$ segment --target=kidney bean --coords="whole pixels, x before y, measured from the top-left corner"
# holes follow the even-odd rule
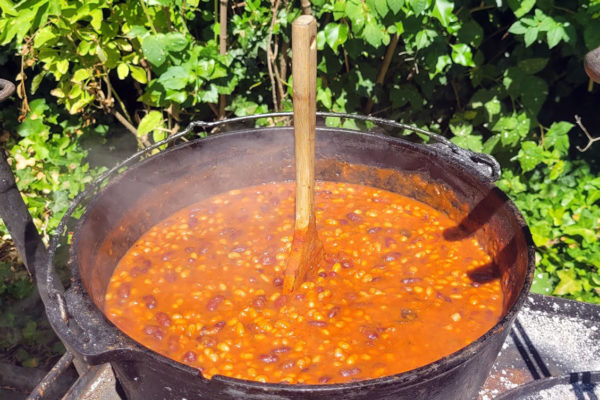
[[[401,235],[406,237],[409,238],[413,235],[412,234],[409,230],[405,229],[400,229],[399,232]]]
[[[127,282],[126,283],[122,283],[117,290],[117,296],[122,299],[126,299],[130,296],[131,288],[131,284]]]
[[[194,229],[198,224],[198,220],[194,217],[190,216],[188,219],[188,226],[192,229]]]
[[[185,352],[182,358],[182,361],[187,363],[191,363],[196,362],[197,358],[197,357],[196,353],[192,351]]]
[[[338,314],[341,309],[340,306],[334,306],[334,307],[330,309],[327,315],[327,317],[331,319],[331,318],[335,318]]]
[[[255,297],[252,303],[253,306],[258,309],[263,308],[267,302],[267,300],[266,296],[262,295],[258,295],[260,296]]]
[[[348,220],[344,219],[340,219],[338,220],[339,224],[343,226],[348,224],[349,223]]]
[[[173,252],[166,252],[168,253],[164,253],[161,257],[161,260],[164,261],[169,261],[173,255]]]
[[[283,284],[283,278],[279,277],[277,277],[273,279],[273,286],[277,287],[281,287]]]
[[[271,206],[268,204],[262,204],[260,207],[260,211],[264,214],[266,214],[270,212],[272,206]]]
[[[214,324],[214,328],[217,329],[217,332],[221,331],[226,325],[226,322],[223,320]]]
[[[265,238],[266,238],[267,241],[269,241],[273,240],[274,236],[270,233],[268,233]]]
[[[301,302],[305,299],[305,295],[301,293],[297,293],[299,294],[294,295],[294,300]]]
[[[216,339],[213,337],[208,335],[204,335],[196,338],[197,341],[203,346],[207,348],[214,347],[218,343]]]
[[[152,295],[146,295],[142,297],[142,299],[145,303],[146,307],[149,309],[153,309],[157,306],[157,302],[155,297]]]
[[[166,282],[172,283],[176,281],[177,279],[177,275],[174,271],[170,270],[168,270],[167,272],[166,270],[164,277]]]
[[[264,333],[266,332],[255,323],[248,323],[244,325],[245,329],[254,334],[259,334]]]
[[[320,385],[321,384],[325,384],[329,382],[332,378],[329,376],[321,376],[318,381]]]
[[[296,365],[296,360],[286,360],[279,365],[279,368],[283,370],[288,370],[294,368]]]
[[[280,204],[280,200],[279,198],[274,196],[274,197],[271,198],[270,201],[269,201],[272,206],[276,207]]]
[[[288,298],[288,296],[284,295],[280,295],[274,302],[274,306],[277,310],[278,309],[282,307],[286,304],[287,304]]]
[[[436,297],[445,301],[445,302],[452,303],[452,299],[449,297],[445,295],[438,291],[436,293]]]
[[[242,246],[236,246],[230,250],[231,252],[242,253],[246,251],[246,248]]]
[[[174,352],[178,350],[179,348],[179,337],[177,336],[169,336],[167,340],[168,347],[171,352]]]
[[[411,284],[415,283],[422,282],[423,279],[421,278],[415,277],[411,277],[409,278],[405,278],[401,280],[402,283],[407,284]]]
[[[262,354],[258,356],[258,359],[263,362],[268,364],[277,362],[279,359],[280,358],[276,355],[271,353],[266,353],[268,354]]]
[[[315,289],[317,293],[321,293],[326,289],[322,286],[317,286]]]
[[[286,353],[290,351],[291,351],[291,347],[287,346],[281,346],[283,347],[279,347],[272,350],[271,352],[277,354]]]
[[[322,271],[323,272],[319,272],[318,275],[319,276],[323,278],[325,278],[329,275],[326,272]]]
[[[353,212],[350,212],[346,214],[346,218],[352,222],[359,223],[363,221],[363,217],[360,215]]]
[[[405,308],[402,308],[401,312],[401,316],[404,320],[411,321],[415,320],[418,317],[416,312],[414,310]]]
[[[330,271],[328,274],[328,275],[330,278],[334,278],[338,276],[338,274],[334,271]]]
[[[327,326],[327,322],[323,321],[315,320],[310,320],[306,323],[308,323],[308,325],[316,327],[325,327]]]
[[[390,262],[398,259],[402,256],[401,253],[397,252],[390,252],[383,255],[383,261],[388,262]]]
[[[220,304],[225,300],[225,297],[221,295],[218,295],[214,296],[207,302],[206,309],[211,312],[215,311]]]
[[[166,313],[162,312],[158,312],[155,316],[156,321],[161,325],[165,327],[169,327],[171,323],[171,318]]]
[[[384,240],[384,245],[387,249],[388,248],[393,244],[397,243],[396,240],[391,237],[385,237]]]
[[[273,266],[277,264],[277,259],[273,256],[268,254],[264,254],[266,255],[261,256],[260,260],[259,260],[262,265],[265,266]]]
[[[164,338],[164,333],[160,327],[153,325],[148,325],[144,327],[143,331],[145,334],[153,337],[160,341]]]
[[[354,267],[354,262],[351,260],[346,259],[341,262],[341,266],[344,268],[348,269]]]
[[[342,375],[344,377],[348,377],[356,375],[360,373],[362,371],[358,368],[352,368],[350,369],[341,369],[340,371],[340,375]]]
[[[375,234],[381,231],[384,228],[378,227],[374,227],[367,229],[367,233],[370,234]]]

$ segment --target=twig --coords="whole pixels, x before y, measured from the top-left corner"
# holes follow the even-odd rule
[[[154,34],[157,34],[157,31],[153,24],[152,19],[151,19],[147,8],[145,2],[145,0],[140,0],[141,5],[144,13],[147,19],[151,29]]]
[[[457,86],[454,80],[451,80],[450,82],[455,96],[456,104],[457,102],[457,107],[459,111],[462,111],[462,106],[460,101],[460,97],[459,95]]]
[[[398,43],[399,41],[399,35],[395,34],[392,39],[388,47],[376,80],[376,84],[381,85],[384,83],[385,77],[390,65]],[[368,100],[364,110],[365,114],[370,114],[372,110],[374,103],[372,95]]]
[[[109,100],[113,94],[125,116],[130,123],[132,123],[132,121],[131,117],[126,108],[122,100],[118,94],[111,85],[109,77],[105,75],[104,80],[107,85],[108,91],[109,91],[109,95],[107,97]]]
[[[219,11],[220,17],[220,35],[219,39],[220,55],[226,55],[227,51],[227,10],[228,0],[220,0],[220,7]],[[218,118],[222,120],[225,116],[226,98],[225,94],[220,94],[219,99],[219,109]]]
[[[575,119],[576,123],[588,138],[588,142],[586,146],[582,148],[578,145],[577,148],[580,152],[584,152],[595,142],[600,140],[600,137],[592,137],[589,132],[586,128],[582,123],[581,118],[577,115],[575,115]]]
[[[289,49],[289,43],[282,38],[282,43],[279,61],[279,69],[277,79],[278,77],[278,87],[280,94],[280,102],[286,97],[286,92],[282,86],[287,84],[287,53]]]
[[[277,98],[277,90],[273,68],[274,55],[271,46],[272,39],[274,27],[277,18],[277,14],[280,3],[280,0],[276,0],[274,5],[272,8],[272,18],[269,30],[267,41],[267,64],[269,76],[271,83],[271,88],[274,108],[277,113],[279,110],[279,106]]]
[[[135,135],[137,138],[138,134],[137,129],[120,113],[117,111],[113,109],[111,112],[114,117],[129,131]]]
[[[312,15],[312,12],[310,0],[301,0],[302,14],[305,15]]]

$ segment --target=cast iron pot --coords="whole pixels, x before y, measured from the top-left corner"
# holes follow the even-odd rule
[[[108,172],[77,199],[61,223],[58,235],[52,239],[49,261],[38,267],[38,284],[52,325],[68,347],[92,364],[110,362],[128,399],[348,399],[471,399],[476,397],[529,290],[534,268],[534,253],[529,231],[521,215],[512,202],[492,182],[499,174],[498,164],[491,157],[466,151],[435,135],[394,122],[358,117],[386,128],[416,131],[429,138],[429,144],[419,144],[385,135],[318,126],[316,147],[317,179],[364,184],[396,192],[416,199],[446,213],[457,225],[445,232],[446,238],[453,240],[473,235],[486,247],[494,262],[473,273],[474,279],[500,279],[505,298],[503,318],[480,339],[454,353],[421,368],[387,377],[344,384],[316,385],[267,384],[218,376],[206,380],[197,370],[164,357],[138,344],[115,327],[102,313],[104,296],[112,271],[128,248],[149,228],[176,211],[210,196],[236,188],[268,182],[294,180],[293,131],[291,127],[240,129],[179,144],[139,161],[147,152],[128,159],[120,168],[129,167],[117,176],[118,166]],[[83,207],[85,211],[73,230],[69,261],[73,281],[66,292],[61,288],[54,269],[54,258],[62,243],[60,233],[64,233],[74,211]],[[175,140],[196,130],[236,125],[241,119],[225,122],[195,123],[171,140]]]

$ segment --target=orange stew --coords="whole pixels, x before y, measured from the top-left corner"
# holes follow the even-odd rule
[[[337,383],[388,376],[422,366],[456,351],[477,339],[497,322],[502,312],[502,295],[499,280],[492,275],[480,276],[491,260],[474,238],[455,241],[444,240],[443,231],[457,224],[443,214],[417,201],[376,188],[344,183],[318,182],[316,189],[317,225],[327,256],[315,279],[305,283],[289,297],[281,293],[282,278],[293,235],[294,183],[273,183],[236,190],[204,200],[178,212],[152,228],[139,239],[122,259],[113,274],[105,298],[105,313],[122,330],[138,342],[159,353],[200,370],[206,378],[217,374],[256,381],[314,384]]]

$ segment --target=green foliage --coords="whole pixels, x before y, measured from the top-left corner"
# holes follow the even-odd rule
[[[600,0],[533,0],[498,2],[491,0],[312,0],[312,9],[319,22],[317,103],[320,109],[342,112],[373,112],[380,116],[424,127],[444,134],[461,147],[493,154],[502,164],[505,174],[500,184],[519,205],[532,229],[540,263],[533,290],[600,303],[597,256],[599,198],[596,178],[584,157],[576,156],[571,145],[578,132],[571,123],[580,92],[588,83],[580,65],[584,53],[600,45]],[[138,143],[143,146],[162,139],[194,119],[210,119],[233,115],[239,116],[275,110],[291,110],[290,43],[291,22],[301,13],[296,3],[253,0],[229,6],[227,54],[221,54],[219,46],[218,2],[203,0],[104,0],[32,0],[20,2],[0,1],[0,44],[22,57],[23,71],[17,71],[21,96],[32,96],[44,86],[43,98],[31,102],[26,119],[11,131],[11,157],[30,208],[46,230],[50,232],[68,199],[89,179],[84,154],[79,151],[77,133],[83,123],[68,116],[92,118],[103,112],[127,121],[136,131]],[[226,116],[217,104],[227,98]],[[388,67],[382,62],[389,51],[392,60]]]

